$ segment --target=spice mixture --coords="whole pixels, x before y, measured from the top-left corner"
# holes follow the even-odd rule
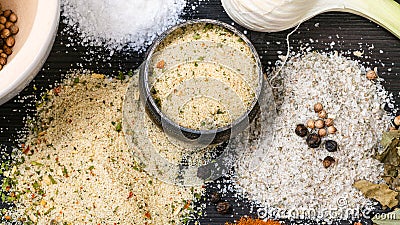
[[[18,19],[17,15],[11,10],[9,9],[5,9],[3,10],[1,4],[0,7],[0,70],[7,64],[7,60],[8,56],[12,54],[12,49],[15,44],[15,35],[19,32],[19,28],[16,24]]]
[[[258,72],[254,57],[246,43],[238,36],[226,29],[212,24],[194,24],[175,30],[161,45],[154,54],[153,62],[153,73],[149,78],[152,85],[152,94],[164,113],[172,120],[185,127],[200,130],[214,129],[225,126],[242,115],[253,104],[258,88]]]
[[[84,45],[104,46],[111,51],[120,50],[126,47],[135,50],[142,50],[148,45],[150,45],[154,38],[171,26],[175,25],[180,21],[180,17],[186,4],[186,0],[170,0],[168,1],[158,0],[61,0],[64,19],[64,23],[67,24],[66,31],[73,30],[78,32]]]
[[[382,165],[371,157],[378,149],[378,144],[384,130],[388,128],[388,117],[383,109],[384,104],[389,100],[387,94],[379,83],[379,79],[374,81],[367,79],[365,69],[356,62],[334,54],[308,53],[300,57],[292,57],[284,67],[274,82],[278,113],[275,123],[274,141],[262,142],[260,146],[265,155],[261,160],[250,152],[236,165],[237,176],[236,181],[241,191],[264,208],[264,212],[283,218],[288,217],[301,218],[305,216],[313,218],[342,218],[346,216],[358,216],[356,211],[353,215],[345,215],[346,211],[340,211],[364,206],[370,203],[352,185],[356,180],[364,179],[376,182],[382,181],[379,177],[383,170]],[[315,138],[321,139],[322,145],[308,146],[304,139],[295,134],[296,124],[303,123],[310,119],[318,120],[313,107],[319,101],[330,118],[334,119],[335,132],[326,137],[320,137],[315,133]],[[283,212],[291,209],[295,211],[289,216]],[[253,165],[258,165],[256,169],[251,169]]]
[[[39,104],[37,125],[32,126],[33,132],[29,135],[17,158],[18,163],[3,173],[5,177],[2,187],[8,201],[14,203],[15,207],[3,213],[4,219],[11,221],[23,221],[27,224],[123,224],[180,224],[190,209],[193,196],[200,189],[179,187],[161,182],[147,175],[135,160],[125,141],[121,123],[122,119],[122,105],[128,82],[121,80],[109,79],[99,74],[91,75],[76,75],[67,80],[61,85],[48,92],[45,96],[46,102]]]
[[[146,171],[161,180],[170,183],[187,186],[201,186],[206,181],[217,179],[226,173],[232,166],[239,152],[243,149],[249,147],[249,142],[246,134],[239,135],[223,146],[216,145],[196,146],[189,146],[185,143],[177,141],[166,134],[144,113],[144,107],[140,99],[139,88],[138,74],[132,77],[127,90],[123,110],[123,127],[128,145],[135,150],[135,156],[140,160]]]

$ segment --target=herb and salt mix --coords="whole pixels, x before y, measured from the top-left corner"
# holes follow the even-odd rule
[[[209,23],[200,23],[196,24],[190,24],[175,30],[165,38],[155,52],[151,63],[152,69],[149,81],[152,86],[152,95],[165,115],[173,121],[184,127],[199,130],[209,130],[226,126],[244,114],[251,106],[255,99],[258,88],[259,90],[257,63],[250,48],[242,38],[225,28]]]
[[[128,82],[124,80],[111,79],[99,74],[77,74],[46,94],[47,101],[39,104],[37,122],[32,127],[32,133],[26,137],[26,141],[15,157],[18,163],[12,164],[8,171],[4,171],[3,194],[7,200],[15,205],[9,210],[3,212],[3,218],[7,221],[22,221],[27,224],[179,224],[184,221],[189,212],[196,192],[202,191],[199,187],[186,188],[161,182],[147,175],[133,157],[132,150],[127,147],[121,127],[122,115],[122,105]]]
[[[253,150],[247,152],[245,157],[236,164],[236,175],[235,179],[239,190],[259,205],[263,216],[275,216],[279,218],[344,219],[359,218],[362,207],[372,205],[371,201],[366,199],[353,185],[357,180],[366,180],[376,183],[384,182],[381,178],[383,167],[373,156],[379,150],[378,146],[383,132],[389,128],[389,118],[383,109],[385,103],[390,102],[387,93],[380,84],[379,79],[371,80],[366,77],[366,69],[357,63],[337,54],[319,53],[311,52],[301,56],[297,55],[292,57],[273,81],[278,113],[275,123],[274,141],[270,142],[261,142],[259,147],[263,153],[261,160],[257,155],[253,155]],[[321,137],[322,144],[311,148],[305,143],[304,138],[295,134],[296,124],[305,123],[309,118],[317,121],[318,117],[314,111],[314,106],[317,102],[321,103],[326,111],[328,117],[334,119],[335,132],[326,137]],[[329,139],[337,144],[335,151],[329,151],[324,147]],[[326,159],[331,159],[328,167]],[[255,169],[252,165],[258,165]]]

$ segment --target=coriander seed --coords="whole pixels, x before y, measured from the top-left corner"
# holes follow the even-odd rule
[[[3,16],[7,18],[12,14],[12,11],[10,10],[6,10],[3,12]]]
[[[7,21],[5,24],[5,28],[9,29],[10,27],[14,25],[14,23]]]
[[[7,38],[6,41],[6,45],[10,47],[13,47],[15,43],[15,41],[14,37],[11,36]]]
[[[327,128],[327,130],[329,134],[333,134],[336,133],[337,129],[333,126],[331,126]]]
[[[14,25],[9,28],[12,34],[14,35],[18,33],[19,31],[19,27],[18,26],[14,24]]]
[[[313,129],[315,128],[315,121],[311,119],[309,120],[308,120],[306,124],[308,128]]]
[[[376,79],[377,77],[377,75],[375,71],[374,70],[370,70],[366,72],[366,75],[367,79],[372,80]]]
[[[318,117],[324,119],[327,117],[327,112],[324,110],[322,110],[318,112]]]
[[[323,137],[327,135],[327,132],[325,128],[322,128],[318,130],[318,135],[321,137]]]
[[[11,13],[9,17],[9,21],[13,23],[15,23],[18,19],[17,15],[15,13]]]
[[[325,168],[329,168],[330,166],[336,162],[336,161],[333,157],[329,156],[328,156],[326,157],[325,157],[323,161],[323,165]]]
[[[316,128],[320,129],[324,127],[325,125],[324,121],[320,119],[318,119],[317,121],[316,119],[315,126]]]
[[[331,118],[327,118],[325,121],[325,125],[328,126],[326,127],[333,126],[334,122],[335,121]]]
[[[3,25],[7,22],[7,18],[3,16],[0,16],[0,24],[4,24]]]
[[[11,35],[11,31],[8,29],[6,28],[2,30],[1,33],[1,38],[7,38]]]
[[[318,104],[317,102],[314,106],[314,111],[317,113],[321,111],[322,109],[323,111],[323,107],[322,104],[318,102]]]
[[[4,66],[7,62],[7,58],[1,57],[0,58],[0,65]]]
[[[3,53],[0,53],[0,57],[7,58],[8,57],[7,54]]]
[[[307,126],[306,128],[303,124],[298,124],[297,126],[296,124],[295,132],[298,136],[303,137],[307,136],[308,132]]]
[[[11,55],[12,53],[12,49],[6,45],[3,45],[3,49],[4,53],[8,54],[6,55]]]
[[[307,144],[310,148],[318,148],[320,146],[321,142],[321,138],[315,133],[312,133],[308,135],[306,140]]]

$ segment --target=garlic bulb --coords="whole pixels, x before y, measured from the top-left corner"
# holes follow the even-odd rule
[[[285,30],[292,27],[321,13],[329,11],[338,11],[349,12],[366,17],[386,28],[395,35],[400,38],[400,5],[392,0],[222,0],[223,7],[230,17],[239,24],[251,30],[265,32],[275,32]]]

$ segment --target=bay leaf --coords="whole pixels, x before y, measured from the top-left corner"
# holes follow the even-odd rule
[[[381,162],[387,164],[389,164],[395,166],[400,166],[400,156],[398,153],[397,147],[399,147],[400,145],[400,140],[396,138],[397,139],[394,139],[390,142],[382,153],[376,155],[375,158]]]
[[[372,219],[373,223],[379,225],[399,225],[400,223],[400,209],[398,208],[393,211],[388,213],[387,213],[375,215]]]
[[[385,132],[382,134],[381,145],[385,148],[391,143],[393,139],[400,138],[400,130],[393,130],[395,131],[391,131]]]
[[[376,184],[366,180],[359,180],[354,183],[353,186],[357,189],[361,191],[365,197],[374,199],[378,201],[382,206],[386,206],[390,208],[397,206],[399,202],[396,198],[398,196],[398,192],[391,190],[387,184]]]

